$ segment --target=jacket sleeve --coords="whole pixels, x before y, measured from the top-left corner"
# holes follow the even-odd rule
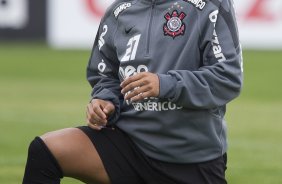
[[[114,123],[118,119],[120,112],[120,102],[123,97],[122,97],[121,93],[119,77],[118,78],[119,63],[117,58],[116,53],[112,44],[112,37],[116,29],[114,20],[110,17],[102,19],[100,25],[94,44],[87,68],[87,78],[90,84],[93,89],[91,95],[93,99],[100,99],[110,101],[114,104],[115,108],[115,112],[110,116],[108,120],[110,125]]]
[[[239,95],[242,84],[242,56],[241,47],[239,43],[237,26],[234,14],[234,9],[229,0],[227,0],[220,4],[219,8],[209,12],[204,16],[200,17],[200,31],[202,34],[199,43],[199,48],[201,49],[202,67],[195,71],[181,70],[172,70],[165,74],[159,74],[160,84],[160,98],[167,98],[172,101],[187,108],[202,109],[208,109],[224,105]]]

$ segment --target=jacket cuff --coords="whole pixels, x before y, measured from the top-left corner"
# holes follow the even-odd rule
[[[176,88],[177,80],[175,78],[170,75],[162,74],[158,74],[159,79],[160,83],[160,92],[159,97],[162,98],[174,98],[176,92]]]

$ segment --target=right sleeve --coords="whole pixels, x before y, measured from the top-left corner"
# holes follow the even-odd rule
[[[100,24],[93,47],[92,52],[87,68],[87,78],[92,88],[92,94],[91,92],[92,99],[100,99],[110,101],[114,104],[115,108],[114,114],[110,116],[108,120],[110,125],[116,122],[119,116],[121,103],[123,97],[121,94],[120,81],[118,76],[119,64],[114,48],[112,44],[112,37],[116,31],[116,27],[115,20],[111,20],[111,16],[103,19]]]

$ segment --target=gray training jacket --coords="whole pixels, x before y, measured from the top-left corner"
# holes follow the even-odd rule
[[[109,118],[109,125],[115,125],[127,133],[138,147],[148,156],[162,161],[178,163],[190,163],[206,161],[217,158],[227,151],[226,128],[224,117],[227,103],[239,95],[242,84],[242,57],[232,0],[117,0],[108,9],[101,22],[94,45],[87,70],[87,78],[93,88],[92,97],[112,101],[116,108],[116,112]],[[160,82],[160,93],[158,98],[148,98],[143,101],[133,103],[125,101],[121,93],[120,84],[124,79],[137,73],[146,71],[158,74]]]

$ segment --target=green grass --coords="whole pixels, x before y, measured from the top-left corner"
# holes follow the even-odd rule
[[[66,127],[70,127],[84,124],[85,114],[85,108],[89,98],[90,88],[85,78],[85,68],[91,51],[58,51],[50,49],[43,44],[17,44],[1,43],[0,48],[0,173],[0,183],[11,184],[17,184],[21,183],[29,143],[36,135],[40,135],[48,131]],[[229,126],[229,155],[227,176],[230,184],[282,184],[282,164],[282,148],[281,144],[282,136],[281,132],[282,128],[282,88],[281,84],[282,52],[276,51],[244,51],[245,65],[244,69],[245,75],[244,87],[240,97],[229,104],[226,118]],[[82,183],[71,179],[64,179],[62,184],[76,184]]]
[[[244,71],[245,79],[243,91],[240,97],[229,105],[227,117],[229,129],[229,161],[228,178],[231,184],[278,184],[282,183],[282,179],[281,175],[282,171],[282,151],[281,142],[282,136],[281,132],[282,128],[282,88],[281,84],[282,74],[280,70],[282,66],[282,51],[246,51],[244,54]]]

